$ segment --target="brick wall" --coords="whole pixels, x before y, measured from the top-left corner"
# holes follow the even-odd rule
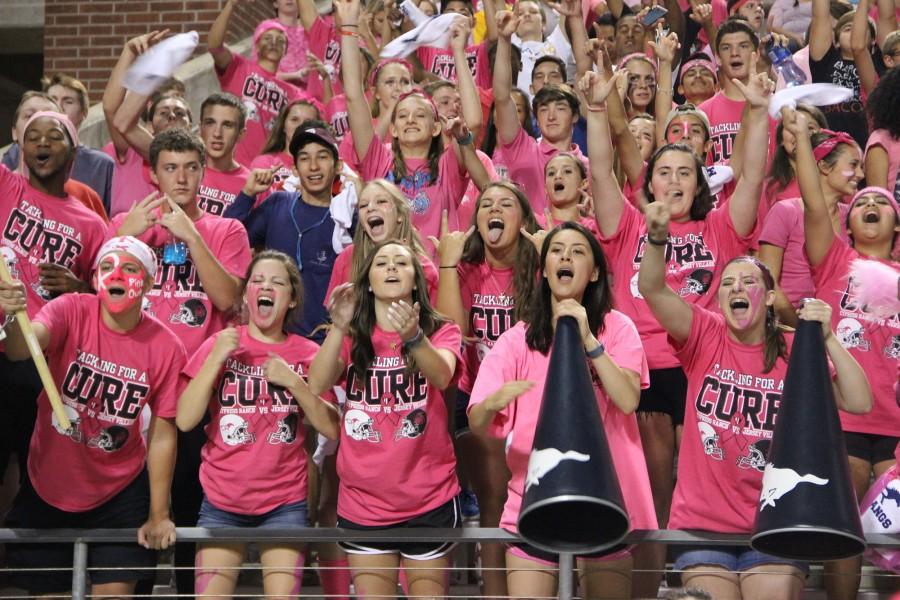
[[[92,102],[99,102],[110,71],[116,62],[124,44],[130,38],[152,30],[168,28],[174,33],[196,30],[201,36],[197,54],[206,52],[206,37],[210,26],[220,11],[226,0],[45,0],[44,69],[46,73],[65,72],[82,80],[89,89]],[[264,0],[244,1],[234,11],[227,41],[232,42],[250,36],[257,22],[275,16],[271,2]]]

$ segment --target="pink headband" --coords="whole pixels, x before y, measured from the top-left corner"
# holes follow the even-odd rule
[[[717,76],[716,69],[712,62],[700,58],[686,62],[681,68],[680,72],[682,79],[686,72],[695,67],[701,67],[706,69],[712,73],[714,81],[717,81]]]
[[[886,197],[890,202],[896,214],[900,214],[900,205],[898,205],[893,193],[886,189],[878,186],[869,186],[857,192],[852,198],[850,205],[851,209],[862,196],[869,194],[877,194]]]
[[[618,70],[624,68],[628,61],[635,60],[635,59],[644,61],[651,65],[654,70],[654,73],[658,73],[657,67],[653,60],[644,53],[640,52],[636,52],[627,55],[620,60],[617,66]]]
[[[394,109],[395,111],[400,102],[411,96],[417,96],[427,101],[432,109],[433,113],[433,117],[435,121],[439,121],[440,117],[435,103],[434,103],[433,99],[420,89],[414,89],[414,90],[401,94],[398,99]]]
[[[255,29],[253,36],[253,45],[255,47],[259,40],[265,32],[273,29],[279,31],[284,34],[287,40],[287,29],[279,21],[272,19],[261,22]]]
[[[842,131],[836,132],[825,129],[821,129],[821,133],[832,135],[813,149],[813,154],[816,161],[820,161],[830,154],[837,146],[842,143],[857,147],[856,141],[849,135]]]
[[[373,69],[370,76],[369,85],[370,88],[374,88],[379,74],[384,68],[390,64],[399,64],[405,67],[411,75],[413,71],[412,65],[404,59],[400,58],[390,58],[379,61]]]
[[[735,14],[745,3],[750,0],[737,0],[734,4],[728,7],[728,11],[729,15]]]
[[[23,130],[23,136],[33,122],[40,118],[48,117],[59,121],[67,133],[73,148],[77,148],[79,141],[76,127],[74,125],[65,114],[54,111],[38,111],[31,116],[27,121]],[[23,175],[28,175],[28,170],[24,160],[24,154],[21,159],[21,171]],[[21,144],[25,140],[15,140]]]

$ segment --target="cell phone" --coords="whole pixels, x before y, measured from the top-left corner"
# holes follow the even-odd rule
[[[667,15],[667,9],[658,5],[651,8],[643,18],[641,22],[644,27],[650,27],[658,21]]]

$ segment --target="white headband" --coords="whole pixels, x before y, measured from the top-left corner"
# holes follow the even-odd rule
[[[139,261],[143,267],[145,271],[151,278],[155,277],[157,269],[157,260],[155,255],[148,245],[134,237],[130,236],[118,236],[110,239],[105,242],[100,249],[97,254],[94,265],[94,270],[98,267],[102,259],[111,252],[124,252],[129,254]]]

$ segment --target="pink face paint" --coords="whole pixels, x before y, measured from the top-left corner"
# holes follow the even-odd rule
[[[764,304],[762,300],[765,291],[755,282],[745,286],[747,295],[749,296],[750,306],[745,316],[736,319],[739,327],[746,328],[753,320],[756,315]]]
[[[691,122],[687,120],[683,120],[679,121],[672,121],[670,124],[666,134],[666,139],[668,143],[676,143],[688,138],[689,138],[691,129]],[[681,132],[673,132],[672,130],[675,125],[681,125]]]
[[[852,178],[855,174],[855,170],[846,170],[841,172],[841,175],[848,179]]]
[[[275,314],[275,309],[276,291],[270,287],[265,293],[263,292],[264,282],[258,281],[252,281],[247,284],[246,289],[247,302],[250,315],[251,322],[257,325],[263,324],[270,320]],[[272,306],[266,306],[260,307],[259,303],[259,299],[261,295],[271,298],[273,303]]]
[[[122,258],[118,253],[112,253],[102,260],[97,272],[97,289],[98,295],[105,308],[111,313],[118,314],[128,310],[141,301],[143,292],[145,272],[140,263],[129,257]],[[129,273],[124,270],[127,265],[137,265],[139,269],[138,273]],[[103,266],[111,262],[113,269],[106,271],[102,270]],[[110,292],[111,288],[123,292],[115,295]]]

